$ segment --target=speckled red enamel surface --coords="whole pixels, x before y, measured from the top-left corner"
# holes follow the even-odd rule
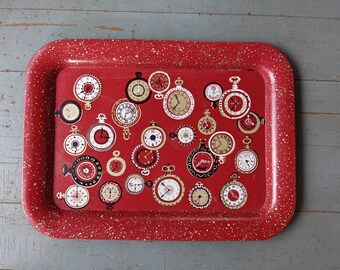
[[[27,218],[34,227],[43,234],[57,238],[88,239],[175,240],[260,240],[270,238],[284,229],[292,218],[295,208],[295,127],[294,104],[294,84],[292,70],[287,60],[279,51],[268,45],[261,43],[245,43],[174,41],[88,40],[60,40],[48,44],[38,51],[29,64],[26,74],[25,89],[25,111],[22,204]],[[225,209],[220,205],[203,211],[191,209],[188,202],[169,209],[155,207],[131,207],[123,202],[113,211],[103,211],[95,206],[80,210],[67,209],[55,203],[54,181],[55,177],[55,145],[59,139],[54,137],[56,129],[54,111],[58,102],[56,91],[57,78],[63,69],[73,68],[109,70],[120,69],[153,70],[192,70],[198,72],[216,70],[227,73],[253,71],[259,76],[264,88],[263,100],[255,99],[257,104],[265,115],[265,127],[262,131],[263,141],[263,151],[259,153],[262,167],[262,183],[258,205],[255,201],[238,210]],[[190,187],[188,187],[185,195],[187,199]],[[174,173],[180,174],[180,170]]]

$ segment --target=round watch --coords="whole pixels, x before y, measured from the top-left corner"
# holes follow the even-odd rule
[[[210,150],[214,155],[219,157],[219,162],[222,164],[226,163],[225,162],[225,158],[226,156],[231,154],[235,148],[235,141],[233,137],[230,133],[224,131],[220,131],[213,134],[212,134],[208,142],[208,145]]]
[[[188,125],[183,125],[179,127],[176,132],[171,132],[170,134],[170,138],[174,140],[175,138],[181,146],[189,146],[193,144],[196,138],[196,133],[195,129],[192,126]]]
[[[141,134],[141,142],[144,147],[150,150],[157,150],[163,147],[166,141],[166,133],[162,127],[158,126],[154,120],[152,120],[150,126],[144,129]]]
[[[150,181],[145,182],[143,177],[141,175],[135,174],[133,174],[128,176],[125,182],[125,187],[128,193],[132,195],[136,195],[141,193],[144,189],[145,186],[150,187],[152,186],[152,182]]]
[[[100,80],[95,76],[91,74],[84,74],[77,79],[74,84],[74,88],[73,89],[75,97],[80,101],[85,103],[85,109],[89,111],[92,107],[91,103],[98,99],[101,94],[102,90],[102,86]]]
[[[217,83],[209,83],[204,89],[204,94],[205,98],[211,102],[211,106],[215,109],[217,106],[217,102],[220,98],[222,95],[223,90],[222,89],[221,85]]]
[[[148,80],[148,84],[151,90],[152,91],[156,94],[153,96],[157,99],[163,99],[164,95],[162,94],[165,92],[169,89],[170,85],[170,79],[169,75],[165,72],[161,71],[158,71],[154,72],[150,75]]]
[[[137,145],[134,149],[131,155],[131,157],[132,161],[136,168],[137,168],[141,170],[141,174],[145,176],[150,174],[150,169],[151,169],[156,166],[159,160],[159,152],[156,150],[150,150],[146,148],[142,145]]]
[[[106,167],[107,172],[111,175],[114,176],[119,176],[123,174],[125,172],[126,168],[126,164],[125,160],[120,157],[120,151],[116,150],[113,153],[113,157],[108,160]]]
[[[240,131],[246,134],[251,134],[257,132],[260,127],[262,121],[263,123],[263,119],[262,119],[254,112],[249,112],[247,115],[239,119],[238,118],[237,125]]]
[[[205,135],[209,135],[215,132],[216,128],[217,125],[215,120],[211,117],[210,116],[210,112],[207,108],[204,113],[205,116],[201,118],[200,119],[198,122],[198,128],[201,133]]]
[[[245,174],[249,174],[255,171],[258,167],[259,163],[259,159],[257,154],[254,150],[250,149],[250,145],[252,141],[252,140],[249,136],[245,136],[247,137],[241,141],[246,145],[244,149],[240,150],[236,155],[234,161],[236,169],[240,172]]]
[[[209,189],[204,186],[203,185],[201,182],[197,182],[194,187],[190,190],[189,195],[189,201],[192,206],[198,209],[202,209],[207,208],[210,204],[212,200],[212,195]]]
[[[241,183],[237,181],[239,177],[237,173],[233,173],[230,177],[232,181],[222,186],[221,190],[220,191],[220,199],[224,206],[232,210],[239,209],[244,206],[247,200],[248,195],[245,186]]]
[[[80,105],[75,101],[71,100],[67,100],[63,102],[59,110],[57,108],[55,111],[55,116],[57,117],[59,116],[62,121],[67,124],[73,124],[77,122],[81,119],[82,113],[82,111]]]
[[[59,192],[56,195],[57,199],[62,200],[64,199],[66,204],[71,208],[75,209],[79,209],[84,207],[88,204],[90,199],[90,195],[87,189],[83,187],[76,185],[71,185],[66,191],[65,193]]]
[[[102,202],[106,204],[106,208],[109,210],[112,210],[114,206],[120,199],[122,195],[122,190],[120,186],[117,182],[110,181],[105,183],[100,187],[99,192],[99,197],[101,201]]]
[[[87,142],[84,136],[83,136],[78,133],[79,130],[78,130],[77,126],[73,125],[71,127],[71,134],[66,137],[64,141],[64,148],[67,153],[71,155],[76,156],[81,154],[84,153],[87,147]]]
[[[151,94],[148,84],[147,80],[144,79],[141,72],[136,72],[136,78],[133,79],[129,81],[126,87],[126,93],[127,97],[131,102],[138,103],[143,103],[147,101],[150,98]]]

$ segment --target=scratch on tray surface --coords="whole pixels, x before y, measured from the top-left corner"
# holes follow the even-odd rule
[[[0,24],[1,27],[26,27],[45,26],[52,26],[71,27],[84,27],[98,29],[103,30],[120,31],[124,31],[124,29],[119,27],[110,27],[102,25],[96,26],[89,26],[77,24],[62,24],[44,23],[14,23],[12,24]]]

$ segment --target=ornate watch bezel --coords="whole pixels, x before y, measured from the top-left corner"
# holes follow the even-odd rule
[[[160,126],[157,125],[156,121],[152,120],[149,126],[144,129],[141,134],[141,143],[146,149],[153,150],[158,150],[162,148],[165,144],[166,140],[166,133],[164,129]],[[147,133],[151,131],[152,130],[157,130],[162,137],[160,143],[154,146],[149,145],[146,140],[147,140],[145,136],[146,136]],[[155,135],[150,135],[153,136],[157,136]]]
[[[85,103],[85,108],[86,110],[90,110],[92,107],[92,103],[99,98],[102,92],[102,85],[100,80],[99,79],[99,78],[92,74],[83,74],[77,78],[74,84],[73,89],[74,96],[80,101],[84,103]],[[84,78],[87,78],[85,77],[91,78],[97,82],[98,86],[98,92],[96,96],[88,100],[79,97],[79,96],[77,92],[78,82]],[[90,84],[93,86],[93,85],[91,82]]]
[[[69,155],[76,156],[83,154],[86,150],[87,146],[87,142],[86,138],[82,135],[77,132],[79,131],[77,127],[78,126],[72,125],[71,128],[71,134],[70,134],[65,138],[63,143],[64,149]],[[84,145],[82,150],[79,152],[73,152],[69,151],[67,143],[69,142],[67,141],[73,137],[77,137],[81,138],[84,142],[83,145]]]
[[[242,149],[236,153],[234,160],[235,168],[240,172],[244,174],[250,174],[257,170],[257,169],[259,165],[259,158],[256,152],[250,148],[250,143],[251,145],[252,139],[248,136],[246,136],[243,140],[242,142],[246,145],[245,148],[246,149]],[[255,163],[254,167],[250,170],[245,170],[239,166],[239,161],[238,161],[240,154],[245,153],[243,152],[248,152],[252,154],[255,158]]]
[[[136,72],[136,77],[132,79],[127,83],[126,88],[126,95],[128,100],[133,103],[140,104],[147,102],[150,99],[151,95],[151,91],[149,88],[148,82],[146,79],[142,78],[142,72]],[[134,98],[133,88],[134,88],[133,84],[137,84],[135,83],[139,83],[143,88],[146,93],[145,97],[144,94],[143,92],[143,96],[144,96],[142,99],[136,98]],[[132,85],[132,90],[131,88]]]
[[[212,201],[212,196],[211,191],[200,182],[197,182],[194,187],[190,190],[188,197],[190,203],[194,208],[201,209],[207,208],[211,203]],[[207,202],[203,205],[195,203],[194,197],[193,199],[194,193],[198,190],[204,190],[206,193],[208,197]]]
[[[258,131],[260,127],[262,121],[260,117],[254,112],[250,111],[248,114],[241,118],[237,120],[237,126],[240,131],[245,134],[252,134]],[[253,129],[249,130],[244,129],[242,126],[242,121],[246,122],[247,120],[247,119],[245,120],[243,119],[248,118],[249,122],[253,120],[249,120],[249,117],[250,115],[256,119],[255,127]]]
[[[199,119],[198,124],[198,130],[204,135],[210,135],[214,133],[216,131],[217,125],[216,121],[210,116],[210,112],[209,109],[206,109],[204,112],[204,114],[205,116]],[[203,127],[203,123],[207,121],[211,123],[211,128],[208,130],[207,130]]]
[[[133,150],[131,156],[132,161],[136,168],[138,168],[143,176],[146,176],[150,174],[150,170],[156,166],[158,164],[159,160],[159,154],[158,150],[150,150],[146,148],[141,144],[139,145],[137,145]],[[147,165],[142,163],[138,160],[138,156],[135,156],[145,150],[148,151],[153,154],[153,160]]]
[[[88,190],[84,187],[77,185],[72,185],[70,186],[69,186],[65,192],[66,193],[58,192],[56,195],[57,199],[60,200],[64,200],[67,206],[73,209],[81,209],[88,205],[88,204],[90,200],[90,195]],[[84,191],[86,195],[85,198],[86,198],[84,203],[80,206],[75,205],[71,204],[69,200],[68,199],[70,195],[71,194],[67,194],[74,188],[83,190]]]
[[[169,88],[171,83],[170,78],[170,77],[167,72],[161,71],[155,71],[149,76],[148,80],[148,84],[151,91],[155,93],[154,97],[159,100],[159,99],[163,99],[164,95],[163,93],[167,91]],[[160,74],[166,77],[167,81],[167,84],[165,88],[161,90],[158,90],[154,88],[152,84],[153,82],[153,77],[158,75],[159,76]]]
[[[233,173],[230,177],[232,181],[227,183],[223,185],[220,191],[220,199],[223,205],[229,209],[231,210],[235,210],[239,209],[243,207],[247,201],[248,197],[248,193],[246,188],[243,184],[236,180],[239,178],[239,177],[237,173]],[[236,204],[234,202],[229,199],[225,200],[225,193],[229,188],[229,190],[232,188],[238,192],[238,195],[243,197],[240,201],[240,203]],[[239,193],[241,189],[242,193]],[[236,201],[239,200],[238,198]]]
[[[99,192],[99,198],[102,203],[106,204],[106,208],[109,210],[112,210],[115,204],[121,199],[122,195],[122,189],[118,182],[113,181],[109,181],[102,184],[98,192]],[[104,194],[104,190],[108,185],[112,185],[116,187],[118,192],[118,195],[115,199],[111,200],[108,199],[104,197],[103,192]]]
[[[120,176],[125,173],[126,167],[126,163],[124,159],[120,157],[120,151],[116,150],[114,151],[113,152],[113,157],[110,158],[107,162],[106,166],[106,170],[110,175],[115,177]],[[121,163],[122,167],[120,171],[119,172],[115,172],[110,168],[111,162],[116,161]]]

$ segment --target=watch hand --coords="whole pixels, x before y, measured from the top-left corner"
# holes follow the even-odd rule
[[[231,190],[230,192],[232,197],[238,199],[238,198],[237,194],[233,193],[235,192]]]
[[[101,128],[100,133],[100,138],[103,138],[102,133],[103,135],[103,128]]]

